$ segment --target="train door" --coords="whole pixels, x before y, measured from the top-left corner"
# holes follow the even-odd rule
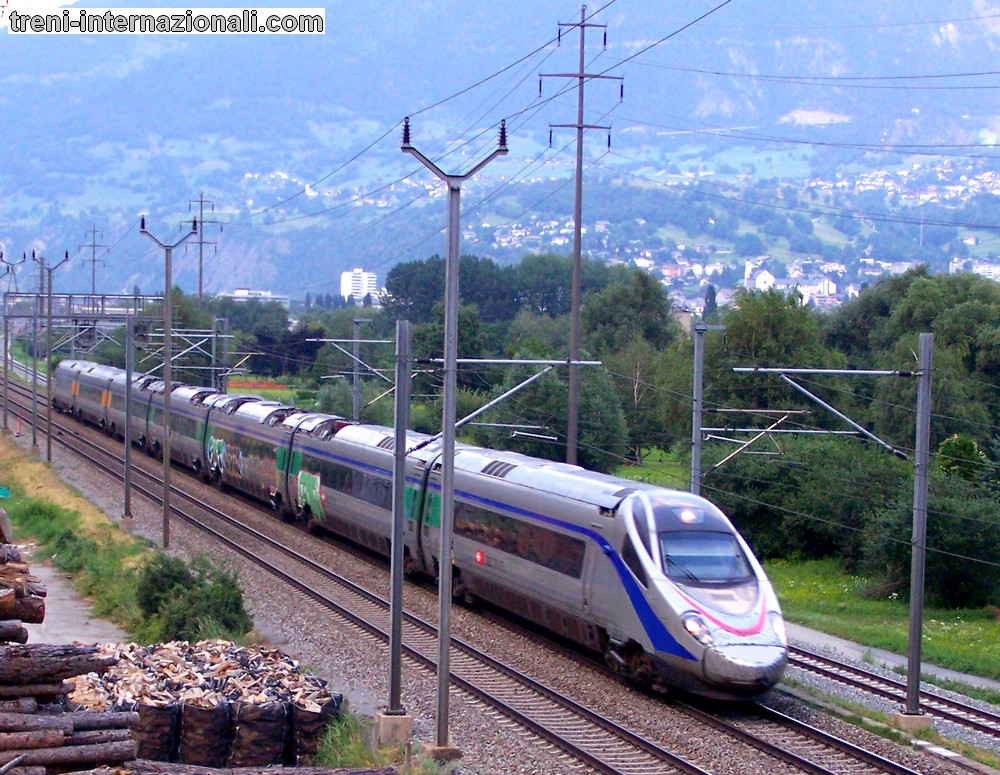
[[[407,512],[414,515],[414,520],[416,556],[422,566],[421,570],[430,575],[436,575],[436,558],[439,554],[440,542],[441,474],[441,458],[439,454],[428,460],[422,472],[420,488],[413,493],[412,512],[409,491],[407,495]]]

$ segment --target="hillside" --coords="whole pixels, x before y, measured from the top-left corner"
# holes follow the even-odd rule
[[[162,280],[161,257],[134,227],[139,213],[148,213],[153,232],[168,237],[201,191],[216,204],[209,227],[205,278],[210,292],[247,284],[297,296],[338,289],[339,271],[360,265],[384,275],[395,262],[443,251],[444,205],[440,182],[399,152],[399,121],[412,114],[415,143],[432,158],[467,142],[441,164],[461,171],[490,146],[500,118],[509,118],[511,153],[466,185],[464,217],[502,224],[537,202],[519,184],[567,179],[573,167],[572,130],[556,128],[549,151],[549,125],[574,121],[574,94],[558,95],[566,81],[542,78],[543,104],[537,105],[539,74],[575,71],[577,31],[565,29],[561,46],[552,45],[559,23],[578,19],[579,6],[539,7],[521,0],[498,5],[450,2],[406,4],[328,4],[323,36],[2,36],[5,69],[0,82],[7,152],[0,173],[0,247],[9,257],[34,248],[75,258],[56,280],[61,288],[88,289],[91,268],[78,248],[94,225],[111,251],[100,275],[107,292],[154,289]],[[618,0],[592,21],[607,26],[607,49],[601,52],[602,29],[588,29],[588,71],[624,76],[624,101],[618,104],[618,84],[596,80],[587,84],[587,123],[612,126],[614,155],[603,155],[606,131],[594,130],[587,136],[588,192],[624,171],[737,169],[755,177],[803,178],[887,161],[861,145],[903,143],[905,153],[961,153],[951,146],[991,142],[998,126],[990,72],[1000,34],[1000,7],[992,2],[817,2],[730,3],[684,31],[679,30],[715,6],[696,1],[665,9],[633,0]],[[188,290],[197,285],[197,249],[177,253],[174,280]],[[463,250],[486,250],[468,239]],[[479,83],[457,99],[437,103]]]

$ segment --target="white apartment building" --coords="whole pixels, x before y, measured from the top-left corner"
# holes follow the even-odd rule
[[[352,271],[341,273],[341,288],[340,293],[342,297],[351,297],[357,302],[361,302],[368,293],[374,299],[378,292],[377,276],[373,273],[364,271],[360,268],[356,268]]]

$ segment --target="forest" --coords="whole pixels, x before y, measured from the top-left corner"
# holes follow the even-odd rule
[[[933,333],[931,451],[927,588],[929,599],[950,606],[1000,605],[1000,284],[971,274],[937,275],[924,267],[882,280],[833,312],[819,312],[803,304],[796,294],[739,292],[732,304],[713,310],[706,321],[724,328],[705,334],[702,492],[727,512],[760,556],[771,558],[838,558],[846,568],[872,578],[874,596],[906,596],[910,569],[918,341],[920,333]],[[199,309],[196,300],[175,290],[175,304],[184,326],[209,328],[212,316],[227,318],[234,339],[228,351],[255,375],[270,375],[293,388],[296,405],[351,416],[353,395],[349,341],[359,320],[363,372],[361,420],[391,425],[395,321],[408,318],[414,325],[415,373],[410,425],[425,433],[439,430],[441,375],[433,361],[442,351],[444,261],[438,256],[397,265],[388,275],[382,307],[304,308],[293,324],[281,304],[214,300]],[[588,468],[644,479],[650,461],[665,460],[691,465],[693,353],[691,336],[671,314],[670,297],[656,278],[638,269],[583,261],[581,318],[583,357],[602,364],[581,370],[579,460]],[[509,267],[475,256],[462,256],[459,357],[475,359],[564,359],[568,350],[571,260],[558,255],[532,255]],[[559,460],[565,457],[567,370],[559,367],[461,430],[462,440]],[[459,370],[458,415],[464,416],[538,370],[525,365],[465,364]],[[806,389],[902,454],[895,456],[865,437],[772,374],[736,373],[734,367],[755,367],[899,371],[900,376],[808,375],[798,380]],[[120,337],[94,354],[94,359],[124,365]],[[734,446],[781,419],[782,434],[767,434],[733,457]],[[182,380],[196,382],[205,373],[180,369]]]

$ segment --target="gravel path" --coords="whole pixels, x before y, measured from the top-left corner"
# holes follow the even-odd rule
[[[605,715],[632,724],[634,729],[717,773],[747,774],[791,772],[795,770],[762,757],[753,749],[710,734],[667,701],[645,696],[609,679],[596,670],[543,647],[458,606],[452,612],[452,635],[488,649],[497,657],[529,673]],[[370,717],[387,703],[387,647],[358,641],[302,596],[284,588],[241,556],[221,548],[177,518],[171,521],[171,550],[187,558],[204,553],[238,571],[248,610],[262,636],[329,681],[331,690],[344,693],[352,710]],[[450,696],[449,741],[464,752],[458,768],[462,773],[577,773],[586,771],[565,761],[556,749],[526,733],[453,689]],[[322,563],[354,581],[388,596],[388,572],[332,545],[323,544],[269,516],[175,472],[173,484],[194,492],[300,551],[307,550]],[[969,772],[954,764],[867,732],[776,692],[769,700],[784,711],[924,773]],[[56,444],[52,464],[60,476],[117,520],[123,512],[123,486],[81,464]],[[436,736],[436,679],[403,662],[403,704],[413,720],[413,740],[432,743]],[[131,500],[134,519],[128,529],[160,545],[163,510],[135,494]],[[437,620],[437,600],[434,591],[406,585],[406,609],[432,622]],[[151,465],[138,451],[132,456],[136,465]]]

